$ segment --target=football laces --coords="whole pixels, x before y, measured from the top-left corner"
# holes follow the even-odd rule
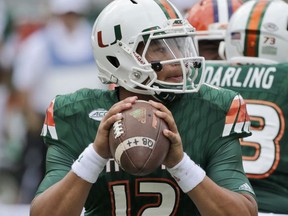
[[[115,140],[116,139],[121,136],[124,132],[122,125],[122,120],[119,120],[117,121],[113,124],[114,138],[115,136]]]

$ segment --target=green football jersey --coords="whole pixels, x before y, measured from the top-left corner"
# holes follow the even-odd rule
[[[173,114],[182,138],[184,150],[191,158],[205,170],[208,176],[220,186],[236,192],[254,194],[252,189],[243,169],[241,157],[241,148],[238,138],[249,136],[249,118],[246,111],[246,107],[241,96],[233,91],[212,87],[208,85],[203,85],[198,93],[185,94],[174,102],[167,106]],[[146,176],[132,176],[124,172],[113,159],[110,159],[91,190],[85,205],[86,215],[92,216],[115,215],[199,215],[198,210],[189,197],[183,193],[164,166],[160,167],[152,173]],[[117,91],[106,91],[86,89],[82,89],[74,93],[62,96],[57,96],[52,102],[47,111],[46,119],[43,128],[42,133],[45,143],[49,146],[46,161],[46,175],[38,189],[38,194],[42,192],[65,176],[70,170],[72,164],[87,146],[94,141],[97,129],[103,116],[118,100]]]
[[[287,131],[288,107],[288,64],[277,64],[275,65],[254,65],[234,66],[208,65],[206,69],[206,82],[215,85],[228,88],[238,92],[242,95],[246,102],[248,114],[250,115],[252,136],[241,139],[242,144],[244,169],[249,178],[257,197],[260,212],[271,212],[288,214],[288,135]]]

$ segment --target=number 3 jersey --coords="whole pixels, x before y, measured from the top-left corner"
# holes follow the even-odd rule
[[[288,109],[288,64],[277,64],[273,65],[261,65],[231,66],[211,65],[207,66],[207,70],[205,81],[211,84],[232,89],[240,93],[243,97],[246,103],[251,122],[251,129],[252,135],[241,140],[244,169],[248,176],[256,194],[258,202],[259,211],[265,212],[282,213],[288,214],[288,133],[287,129]]]
[[[167,106],[172,112],[182,139],[184,150],[192,159],[204,169],[209,177],[220,186],[236,192],[254,194],[252,189],[243,169],[241,157],[241,148],[238,138],[249,136],[249,118],[246,111],[246,106],[241,96],[233,91],[216,88],[204,84],[198,93],[185,94],[176,101]],[[79,155],[94,139],[101,120],[107,111],[118,101],[117,90],[113,91],[83,89],[74,93],[62,96],[57,96],[52,102],[47,111],[46,119],[43,128],[42,133],[45,143],[49,146],[46,161],[46,175],[38,189],[38,195],[61,179],[70,171],[72,163],[77,159]],[[110,159],[104,168],[97,181],[92,188],[85,204],[86,215],[160,215],[199,215],[198,210],[189,197],[183,193],[163,165],[149,175],[139,177],[129,175],[119,168],[113,159]]]

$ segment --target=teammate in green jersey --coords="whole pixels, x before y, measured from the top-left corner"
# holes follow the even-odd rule
[[[113,91],[103,91],[95,89],[83,89],[71,94],[56,97],[48,108],[42,134],[48,147],[46,174],[31,205],[31,216],[79,215],[84,207],[87,215],[211,215],[257,215],[257,206],[253,190],[243,170],[239,138],[250,136],[249,126],[250,122],[246,110],[246,106],[241,96],[234,91],[216,88],[203,84],[205,62],[203,57],[198,57],[193,43],[194,29],[180,14],[172,4],[165,0],[115,0],[108,5],[97,18],[92,33],[92,43],[100,79],[106,83],[114,83],[118,86]],[[155,114],[167,122],[169,129],[162,131],[171,143],[169,152],[162,166],[147,176],[132,176],[120,169],[111,156],[108,144],[108,132],[114,122],[122,118],[121,112],[129,108],[138,99],[147,100],[158,110]]]
[[[221,65],[208,65],[206,68],[207,74],[205,80],[208,83],[218,86],[232,89],[240,93],[244,98],[247,104],[247,109],[251,119],[251,128],[252,136],[243,138],[241,142],[242,146],[244,170],[247,174],[256,194],[260,215],[266,215],[263,212],[275,215],[288,215],[288,171],[287,167],[288,163],[288,131],[287,126],[288,112],[287,108],[288,84],[287,70],[288,66],[288,33],[287,29],[288,11],[288,4],[280,0],[268,1],[267,0],[257,1],[251,0],[240,7],[231,18],[227,31],[225,42],[226,50],[226,55],[230,64],[225,66]],[[235,66],[235,64],[241,64],[242,66]]]

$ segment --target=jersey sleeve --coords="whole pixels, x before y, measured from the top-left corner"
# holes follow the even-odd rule
[[[50,104],[46,112],[46,115],[41,135],[48,148],[46,156],[46,171],[45,176],[38,189],[37,194],[42,192],[63,178],[70,170],[73,163],[78,157],[81,152],[93,141],[96,131],[96,121],[90,121],[94,123],[90,125],[84,117],[88,118],[88,115],[79,104],[73,100],[73,97],[78,97],[74,94],[70,96],[57,96]]]
[[[212,87],[211,89],[209,102],[210,100],[214,106],[209,113],[212,113],[209,117],[206,130],[214,132],[207,133],[210,135],[206,141],[202,142],[201,146],[205,146],[205,154],[203,157],[206,159],[204,164],[207,175],[216,183],[220,186],[239,193],[248,193],[254,195],[254,193],[249,181],[244,171],[242,161],[242,153],[239,139],[251,135],[250,128],[250,119],[246,109],[246,105],[241,95],[237,92],[228,90],[229,89],[217,88],[214,92]]]
[[[248,179],[244,171],[242,161],[241,147],[238,139],[233,136],[228,137],[223,137],[216,141],[215,145],[220,146],[217,150],[213,149],[209,152],[210,156],[209,162],[206,168],[206,172],[209,177],[216,183],[220,186],[228,189],[235,192],[246,193],[250,194],[255,196],[254,192]]]
[[[49,137],[55,140],[58,140],[58,136],[56,131],[54,117],[54,111],[55,97],[51,102],[46,112],[45,120],[43,126],[41,134],[44,138],[44,140],[47,136],[49,139]]]
[[[208,168],[209,177],[215,181],[219,185],[233,191],[243,193],[247,193],[251,194],[255,196],[254,192],[250,183],[244,171],[242,160],[242,153],[239,138],[249,136],[251,135],[250,128],[250,119],[246,108],[246,104],[244,100],[240,94],[236,94],[233,99],[226,113],[224,127],[222,134],[222,136],[217,139],[213,145],[219,147],[211,148],[210,156],[212,160],[211,159],[209,163]]]
[[[73,158],[69,156],[59,149],[59,147],[55,145],[51,145],[48,149],[46,157],[46,171],[45,176],[41,183],[40,184],[36,193],[36,196],[40,194],[53,185],[65,177],[65,176],[70,170],[71,164],[72,166]]]
[[[239,95],[236,95],[232,101],[232,102],[226,115],[224,128],[223,130],[222,137],[226,137],[233,134],[237,134],[240,136],[247,136],[251,135],[250,128],[250,119],[248,113],[247,114],[246,104],[243,99],[241,95],[237,94]]]
[[[42,136],[46,145],[48,145],[48,148],[46,156],[46,171],[45,176],[40,185],[36,194],[37,195],[41,193],[54,184],[62,179],[70,170],[70,168],[76,155],[72,153],[68,149],[65,144],[63,140],[59,139],[56,127],[56,123],[55,118],[58,118],[57,124],[57,128],[62,127],[69,131],[70,125],[66,124],[65,125],[65,121],[60,121],[61,118],[59,116],[55,115],[54,111],[55,99],[53,99],[50,104],[46,112],[46,115],[42,130],[41,136]]]

